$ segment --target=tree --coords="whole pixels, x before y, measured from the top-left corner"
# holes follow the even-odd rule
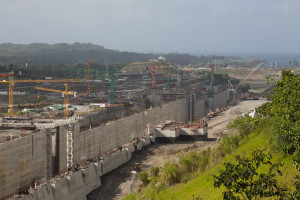
[[[218,187],[225,186],[226,190],[223,194],[223,199],[228,200],[249,199],[247,200],[255,199],[258,197],[275,197],[273,196],[282,197],[285,195],[285,190],[281,188],[277,185],[276,176],[278,175],[282,175],[279,169],[283,164],[273,164],[271,161],[272,157],[270,153],[266,153],[265,149],[261,150],[256,148],[252,153],[250,158],[246,157],[236,156],[237,163],[233,164],[228,162],[224,163],[225,167],[225,170],[220,170],[218,175],[214,175],[214,187]],[[268,167],[268,172],[266,173],[262,172],[258,170],[261,166]]]
[[[295,160],[300,160],[299,155],[300,157],[300,74],[294,73],[290,71],[282,70],[282,76],[280,80],[273,82],[276,84],[274,90],[271,91],[270,97],[272,101],[270,105],[269,111],[274,121],[273,125],[273,129],[284,152],[295,155]]]
[[[246,135],[248,138],[248,135],[255,127],[259,122],[259,119],[253,118],[251,117],[247,114],[246,113],[243,117],[239,117],[237,118],[232,122],[227,125],[228,128],[236,128],[239,132],[240,135]]]

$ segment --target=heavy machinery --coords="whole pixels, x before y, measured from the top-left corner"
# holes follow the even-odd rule
[[[76,92],[68,91],[68,87],[67,84],[63,84],[65,85],[65,91],[57,90],[48,88],[40,87],[33,87],[36,89],[48,91],[61,93],[64,94],[64,116],[67,120],[68,116],[68,95],[74,95],[76,98]]]
[[[14,96],[13,91],[15,83],[36,83],[53,82],[81,82],[86,80],[80,79],[63,79],[59,80],[18,80],[0,81],[0,83],[9,83],[9,116],[12,116],[14,112]]]

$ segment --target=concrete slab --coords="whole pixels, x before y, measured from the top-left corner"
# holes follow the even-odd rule
[[[96,174],[96,175],[100,180],[100,178],[102,175],[101,162],[100,161],[98,162],[93,164],[95,168]]]
[[[67,182],[67,178],[66,177],[62,177],[64,178],[61,178],[59,182],[61,195],[60,194],[60,198],[56,198],[55,196],[55,199],[60,199],[69,200],[73,200],[70,197],[69,187]]]
[[[70,176],[67,176],[66,179],[69,186],[69,191],[70,199],[86,199],[86,194],[85,187],[82,176],[81,172],[76,172]]]
[[[44,186],[46,189],[48,193],[49,199],[50,200],[56,200],[54,198],[53,189],[52,191],[52,186],[49,184],[48,184]]]
[[[87,169],[83,170],[82,171],[82,175],[85,187],[85,194],[88,194],[96,188],[101,186],[100,177],[97,176],[96,171],[94,165],[95,164],[91,164]]]
[[[37,189],[35,193],[36,193],[39,200],[43,200],[41,199],[46,200],[50,200],[49,197],[48,193],[45,187],[43,187],[39,188],[38,191]]]

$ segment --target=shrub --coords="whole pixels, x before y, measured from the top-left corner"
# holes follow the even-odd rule
[[[238,130],[240,135],[246,135],[248,138],[248,134],[254,129],[257,124],[258,126],[258,124],[260,120],[255,118],[250,117],[248,114],[246,114],[242,117],[239,117],[237,118],[232,122],[227,125],[227,128],[231,129],[232,128],[236,128]]]
[[[167,162],[163,170],[163,177],[167,184],[172,185],[181,181],[182,173],[179,168],[177,164],[173,163]]]
[[[234,148],[238,147],[241,139],[239,136],[228,136],[224,138],[222,139],[224,140],[222,140],[218,149],[220,153],[224,156],[231,153]]]
[[[159,168],[157,167],[152,167],[151,166],[150,171],[151,176],[155,177],[159,175]]]
[[[190,172],[193,170],[193,162],[190,160],[188,156],[184,155],[182,155],[181,157],[180,155],[179,162],[180,163],[178,163],[180,167],[183,171]]]
[[[142,181],[143,185],[147,185],[148,181],[148,172],[146,171],[142,172],[140,172],[139,175],[140,180]]]

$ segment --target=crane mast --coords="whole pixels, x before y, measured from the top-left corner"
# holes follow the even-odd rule
[[[114,79],[115,79],[114,75],[116,71],[115,66],[112,70],[110,76],[111,74],[111,92],[110,103],[113,104],[115,103],[114,98]]]
[[[155,66],[152,66],[152,77],[151,75],[152,89],[156,88],[155,87]]]

